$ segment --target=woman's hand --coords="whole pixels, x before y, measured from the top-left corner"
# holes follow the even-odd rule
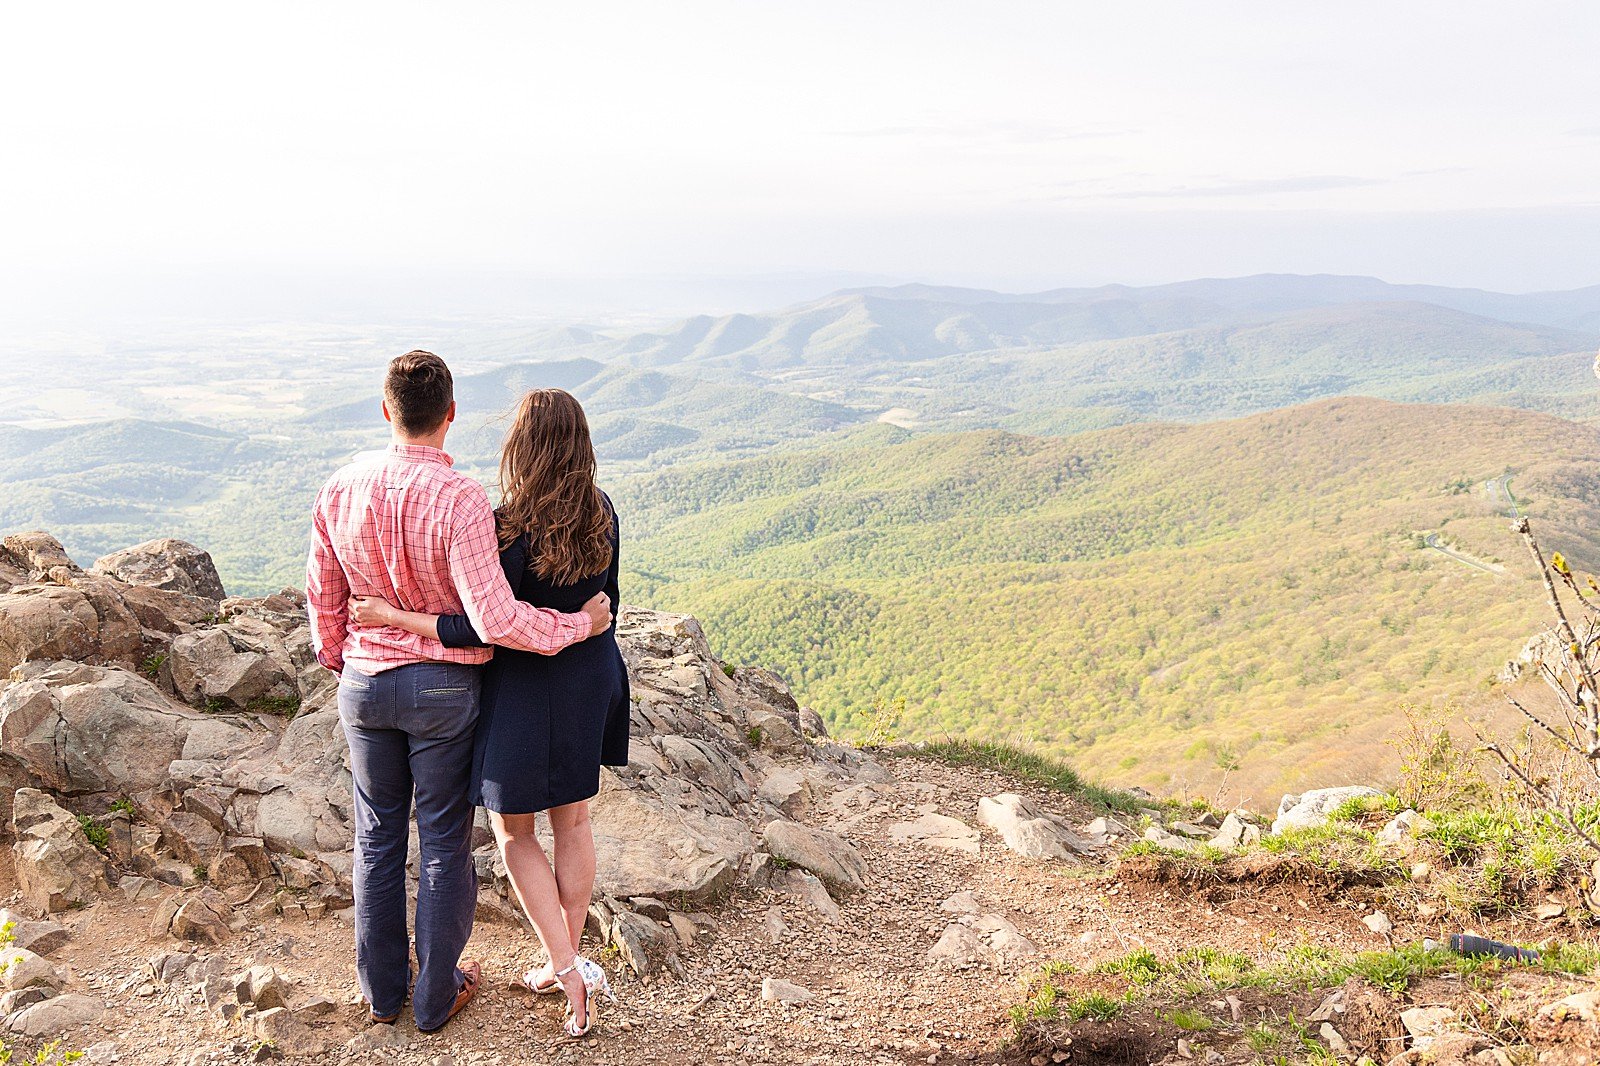
[[[354,624],[371,628],[395,625],[398,610],[380,597],[357,597],[351,596],[347,604],[350,621]]]

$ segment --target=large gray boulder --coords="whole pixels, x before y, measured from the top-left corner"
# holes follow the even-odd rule
[[[28,661],[69,659],[84,662],[132,662],[143,646],[137,618],[115,598],[104,595],[92,596],[82,589],[58,585],[36,585],[30,583],[0,594],[0,671],[7,671]]]
[[[30,1038],[41,1039],[61,1036],[70,1033],[83,1033],[83,1028],[99,1020],[106,1010],[101,1000],[81,994],[68,994],[47,999],[19,1011],[7,1020],[9,1030]]]
[[[692,903],[706,901],[724,892],[736,880],[741,862],[755,849],[748,827],[739,819],[669,802],[642,789],[625,787],[616,775],[604,769],[600,794],[591,802],[597,858],[596,891],[616,898],[655,897]]]
[[[789,821],[780,820],[769,823],[763,831],[762,838],[764,849],[777,859],[808,871],[820,879],[836,899],[864,888],[869,871],[867,861],[854,846],[835,833]]]
[[[92,792],[131,793],[159,787],[168,779],[170,763],[183,757],[191,732],[201,728],[213,736],[213,747],[237,753],[249,747],[261,730],[203,715],[173,700],[143,677],[122,670],[58,661],[22,671],[0,694],[0,758],[18,764],[33,781],[65,793]]]
[[[128,584],[145,586],[198,597],[213,601],[221,601],[225,595],[220,577],[211,557],[207,552],[185,541],[165,538],[150,541],[101,557],[93,566],[93,572],[110,575]]]
[[[1093,842],[1075,832],[1062,821],[1045,811],[1032,801],[1013,792],[980,799],[978,806],[978,820],[996,831],[1011,851],[1027,857],[1063,859],[1093,852]]]
[[[997,970],[1013,968],[1038,952],[1037,945],[1027,938],[1010,921],[997,914],[967,914],[958,918],[946,928],[928,953],[930,959],[957,963],[978,962]]]
[[[1332,812],[1350,799],[1368,797],[1381,797],[1383,793],[1369,786],[1354,785],[1310,790],[1300,795],[1286,795],[1280,805],[1279,814],[1272,824],[1271,833],[1275,835],[1290,829],[1312,828],[1326,824]]]
[[[206,708],[288,710],[298,703],[299,695],[294,669],[286,653],[275,654],[269,637],[243,632],[231,625],[180,634],[172,640],[169,664],[173,683],[181,698]]]
[[[241,814],[238,823],[246,834],[263,839],[272,851],[311,854],[346,852],[354,839],[349,814],[353,804],[347,745],[335,705],[329,703],[296,716],[285,729],[268,770],[243,783],[254,798],[248,804],[235,804]]]
[[[88,840],[75,816],[55,803],[44,791],[25,787],[16,791],[13,808],[15,868],[20,892],[30,908],[48,913],[63,912],[91,902],[111,890],[108,864]]]

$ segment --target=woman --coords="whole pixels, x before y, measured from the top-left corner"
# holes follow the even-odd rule
[[[587,801],[598,793],[600,765],[626,765],[630,706],[627,676],[612,628],[550,656],[500,648],[485,671],[475,749],[473,802],[487,808],[510,882],[547,952],[548,964],[523,974],[521,985],[540,994],[564,991],[568,1001],[564,1029],[573,1039],[587,1035],[594,1018],[591,995],[600,990],[615,1000],[603,969],[578,953],[595,876],[595,851]],[[496,513],[503,569],[518,599],[565,612],[576,611],[600,590],[618,604],[619,525],[609,499],[595,484],[595,458],[586,417],[579,402],[564,390],[532,390],[522,399],[503,449],[500,474],[503,503]],[[388,625],[436,638],[448,646],[484,646],[464,615],[430,615],[404,611],[375,598],[352,601],[353,617],[362,625]],[[534,835],[538,811],[546,811],[554,838],[554,866]]]

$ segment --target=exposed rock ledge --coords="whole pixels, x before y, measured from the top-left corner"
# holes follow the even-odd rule
[[[115,801],[128,800],[108,820],[106,884],[131,895],[208,880],[213,916],[170,914],[165,919],[201,939],[224,935],[234,907],[323,911],[348,906],[351,797],[347,752],[337,716],[334,678],[314,662],[301,595],[293,589],[261,599],[224,598],[210,558],[195,546],[165,539],[114,554],[85,572],[46,534],[29,532],[0,542],[0,671],[0,796],[28,787],[44,790],[27,816],[61,826],[40,803],[102,816]],[[780,678],[762,669],[728,669],[714,658],[698,624],[690,617],[623,607],[617,630],[634,691],[632,762],[604,774],[594,807],[599,865],[597,892],[620,900],[657,897],[678,906],[719,894],[747,868],[769,823],[786,821],[848,783],[887,779],[882,768],[854,749],[827,741],[817,716],[799,708]],[[512,914],[486,833],[477,852],[490,913]],[[27,901],[39,912],[70,905],[56,886]],[[34,849],[56,847],[80,865],[86,858],[60,834]]]

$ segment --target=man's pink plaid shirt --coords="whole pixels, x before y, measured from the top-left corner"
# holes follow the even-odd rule
[[[485,491],[475,480],[455,471],[449,455],[432,447],[392,444],[386,452],[361,457],[332,476],[316,500],[307,577],[307,600],[315,649],[320,663],[337,672],[347,663],[367,675],[421,661],[487,663],[491,648],[447,648],[439,641],[390,627],[350,627],[347,606],[348,596],[376,596],[406,610],[432,614],[466,614],[477,632],[489,643],[549,654],[589,637],[591,625],[588,615],[560,613],[516,600],[501,569],[493,512]]]

